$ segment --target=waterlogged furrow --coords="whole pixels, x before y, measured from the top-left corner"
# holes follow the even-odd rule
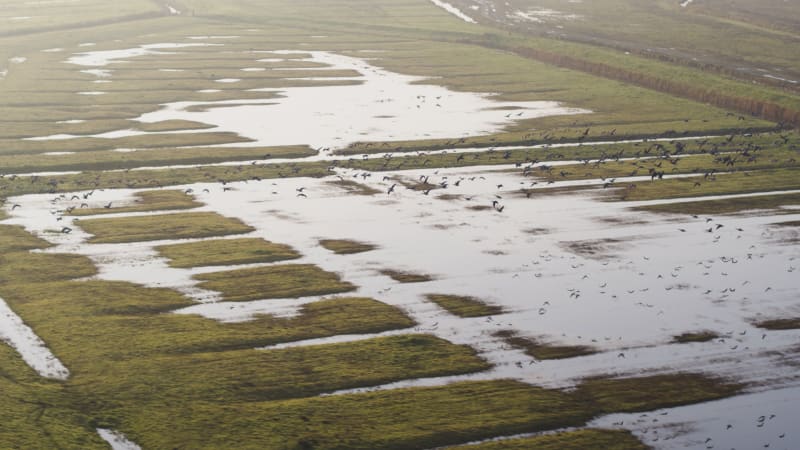
[[[113,450],[141,450],[141,447],[131,441],[123,434],[117,431],[109,429],[99,428],[97,430],[98,435],[110,445]]]
[[[45,343],[36,335],[32,329],[25,324],[19,316],[14,313],[4,300],[0,298],[0,340],[14,348],[28,365],[43,377],[52,379],[65,380],[69,377],[69,371],[55,356],[47,347]]]
[[[474,19],[469,16],[465,14],[460,10],[454,6],[448,3],[441,0],[431,0],[432,3],[467,23],[477,23]]]

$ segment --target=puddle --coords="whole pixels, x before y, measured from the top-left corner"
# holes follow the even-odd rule
[[[459,9],[452,5],[446,2],[439,0],[430,0],[433,4],[443,9],[449,13],[468,23],[478,23],[469,16],[465,14]]]

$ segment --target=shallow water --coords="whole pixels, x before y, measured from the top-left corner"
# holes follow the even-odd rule
[[[131,441],[122,433],[114,430],[99,428],[97,430],[98,435],[110,445],[113,450],[141,450],[141,447]]]
[[[174,189],[191,188],[207,210],[239,218],[258,229],[248,235],[290,245],[304,255],[292,263],[313,263],[360,287],[348,296],[369,296],[404,310],[418,323],[412,328],[373,335],[350,335],[281,344],[270,349],[353,341],[388,335],[426,333],[475,348],[494,368],[477,374],[405,380],[390,384],[336,392],[330,395],[415,386],[435,386],[457,381],[511,378],[547,387],[569,387],[589,376],[700,371],[762,386],[768,396],[771,389],[800,384],[794,365],[800,363],[797,347],[800,331],[763,331],[752,326],[751,320],[785,316],[798,308],[796,274],[791,271],[800,256],[798,245],[784,245],[769,223],[800,219],[800,215],[712,217],[710,224],[724,224],[713,233],[706,233],[706,217],[648,215],[628,210],[626,206],[665,203],[673,200],[621,204],[600,202],[584,193],[526,198],[509,197],[509,191],[519,189],[521,177],[507,166],[399,171],[386,174],[413,181],[427,175],[431,184],[447,180],[450,186],[427,195],[397,186],[392,195],[354,196],[326,183],[329,179],[296,178],[227,184],[233,191],[223,192],[221,184],[197,184]],[[200,315],[223,322],[248,321],[264,313],[288,318],[299,313],[301,307],[322,297],[234,302],[221,302],[218,293],[198,289],[191,275],[270,264],[174,269],[152,249],[157,245],[198,239],[121,244],[85,244],[87,237],[69,216],[58,222],[52,212],[75,203],[49,194],[9,198],[9,204],[21,203],[6,223],[17,223],[57,245],[45,252],[67,252],[88,255],[98,264],[101,279],[128,281],[154,287],[173,287],[199,303],[176,313]],[[669,419],[689,425],[660,429],[656,435],[634,416],[598,418],[599,425],[621,420],[648,444],[660,448],[691,448],[704,433],[721,443],[735,432],[719,436],[719,424],[735,421],[736,432],[747,417],[761,415],[767,400],[750,401],[736,396],[733,408],[696,405],[669,411]],[[505,329],[551,343],[592,346],[602,353],[563,360],[537,361],[491,335]],[[428,293],[470,295],[504,307],[507,313],[492,317],[458,318],[423,298]],[[317,245],[320,238],[348,238],[378,244],[380,249],[356,255],[337,256]],[[381,179],[384,174],[338,169],[337,174],[385,191],[395,182]],[[435,281],[402,285],[377,272],[386,268],[431,274]],[[102,190],[91,195],[91,205],[131,202],[136,190]],[[718,332],[722,338],[698,344],[670,344],[673,335],[709,329]],[[571,241],[597,241],[597,254],[586,254],[568,246]],[[468,206],[489,205],[495,199],[505,206],[503,212],[470,210]],[[76,231],[67,235],[50,232],[65,223]],[[441,194],[461,196],[456,200],[439,200]],[[119,217],[164,213],[119,213]],[[297,198],[297,189],[302,187],[308,198]]]
[[[129,58],[147,55],[167,55],[172,53],[168,52],[160,51],[166,49],[175,49],[191,47],[208,46],[220,45],[221,44],[199,43],[157,43],[155,44],[145,44],[138,47],[123,49],[98,51],[79,53],[75,54],[66,60],[67,63],[82,66],[87,66],[102,67]]]
[[[0,340],[9,345],[16,350],[27,364],[43,377],[53,379],[64,380],[68,378],[69,371],[52,353],[41,339],[22,320],[6,303],[3,299],[0,299]]]
[[[305,255],[298,262],[315,263],[360,286],[353,295],[373,297],[409,312],[420,324],[414,331],[433,333],[452,341],[473,346],[496,367],[490,372],[456,379],[512,377],[539,384],[565,387],[586,376],[617,372],[634,374],[646,370],[706,370],[747,380],[783,382],[793,374],[777,365],[772,351],[790,351],[798,332],[762,332],[749,325],[753,318],[779,316],[796,306],[796,275],[789,271],[800,253],[796,246],[781,246],[771,241],[770,217],[727,217],[718,233],[705,233],[706,219],[679,218],[663,221],[661,217],[629,212],[621,204],[597,202],[583,195],[550,196],[532,199],[508,198],[506,192],[518,188],[519,178],[504,167],[405,171],[391,174],[412,180],[427,174],[435,184],[447,178],[451,187],[427,195],[397,187],[393,195],[350,196],[320,180],[300,178],[229,184],[235,190],[225,193],[217,183],[192,185],[198,199],[209,205],[200,209],[240,218],[258,229],[249,235],[292,245]],[[235,267],[172,269],[151,248],[171,241],[125,244],[83,244],[87,236],[78,229],[69,235],[46,233],[56,226],[51,194],[11,199],[25,206],[14,211],[10,223],[19,223],[59,246],[47,251],[80,253],[90,256],[100,266],[100,278],[178,289],[203,304],[180,311],[224,321],[250,320],[257,314],[293,315],[318,297],[236,303],[217,302],[217,294],[196,289],[192,275]],[[535,362],[490,335],[498,329],[515,329],[523,335],[563,344],[590,345],[606,353],[568,360]],[[505,307],[509,313],[493,318],[460,319],[423,299],[425,293],[472,295]],[[339,257],[316,245],[319,238],[350,238],[379,244],[378,251]],[[399,284],[376,272],[383,267],[432,274],[437,278],[429,283]],[[729,337],[703,344],[666,345],[675,334],[711,329]],[[133,190],[95,192],[92,203],[131,201]],[[565,243],[591,240],[601,243],[598,255],[577,254]],[[396,383],[385,388],[412,385],[437,385],[452,379],[428,379]],[[505,211],[471,211],[467,206],[490,205],[499,196]],[[363,339],[370,336],[343,336],[292,345],[302,345]],[[384,191],[391,184],[376,174],[362,181]],[[444,193],[462,195],[462,200],[437,200]],[[295,190],[303,186],[309,198],[298,198]],[[55,206],[61,209],[72,204],[64,199]],[[341,170],[339,174],[350,179],[355,172]],[[779,220],[796,220],[800,215],[785,215]]]
[[[216,125],[215,131],[232,131],[255,141],[246,145],[263,146],[306,144],[316,147],[339,148],[356,141],[401,140],[458,137],[494,133],[515,120],[555,115],[589,113],[581,109],[565,107],[555,102],[493,102],[489,95],[451,91],[441,86],[416,84],[425,79],[390,72],[373,65],[362,59],[312,50],[309,61],[326,63],[326,70],[353,70],[361,74],[358,85],[269,89],[264,91],[280,93],[280,98],[270,99],[271,105],[263,105],[263,100],[235,100],[219,102],[180,102],[164,105],[161,110],[137,118],[144,123],[175,119],[191,120]],[[199,104],[232,105],[191,112],[190,108]],[[514,116],[499,108],[516,108]],[[299,78],[290,76],[293,70],[284,70],[290,79]],[[324,78],[335,81],[344,78]],[[319,77],[303,77],[312,80]],[[273,52],[289,54],[293,52]]]
[[[359,77],[292,77],[292,72],[304,72],[310,69],[278,69],[290,80],[343,82],[354,80],[357,84],[253,90],[281,94],[267,105],[261,100],[234,100],[211,102],[179,102],[163,105],[161,110],[143,115],[136,120],[148,123],[176,119],[193,120],[215,125],[214,131],[230,131],[255,140],[248,145],[267,146],[306,144],[316,147],[339,148],[356,141],[399,140],[464,137],[498,132],[515,121],[546,116],[582,114],[591,111],[569,107],[550,101],[528,102],[495,102],[490,94],[457,92],[432,84],[420,84],[426,79],[387,71],[363,59],[325,52],[305,51],[271,51],[269,61],[302,60],[326,64],[320,70],[350,70],[359,73]],[[161,43],[126,49],[78,53],[67,59],[68,63],[98,68],[81,71],[102,78],[110,78],[114,72],[106,67],[118,61],[143,55],[170,54],[162,50],[202,45],[223,45],[204,43]],[[191,107],[203,104],[218,106],[204,111],[190,111]],[[148,133],[132,130],[119,130],[119,135],[132,136]],[[222,78],[216,82],[235,85],[239,78]],[[199,92],[220,92],[215,89],[204,89]],[[98,95],[99,90],[81,93]],[[243,66],[243,71],[257,68]],[[51,139],[51,135],[34,139]]]
[[[800,432],[797,428],[797,403],[800,399],[800,388],[792,388],[755,392],[735,397],[701,404],[655,411],[647,414],[617,414],[603,417],[594,421],[589,425],[606,428],[623,428],[632,430],[644,443],[656,449],[708,448],[745,450],[764,448],[787,450],[800,448]]]
[[[433,4],[443,9],[449,13],[468,23],[477,23],[474,19],[467,15],[462,12],[461,10],[450,4],[441,0],[430,0]]]

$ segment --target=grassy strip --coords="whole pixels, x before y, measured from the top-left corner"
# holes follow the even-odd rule
[[[449,312],[460,317],[478,317],[495,315],[503,313],[503,308],[495,305],[490,305],[481,300],[471,297],[451,295],[435,294],[427,294],[426,298],[435,303]]]
[[[194,279],[200,280],[199,287],[220,292],[226,301],[241,301],[282,298],[295,298],[348,292],[357,289],[353,284],[341,280],[337,274],[325,271],[316,266],[308,264],[289,264],[194,275]]]
[[[772,224],[773,226],[784,227],[800,227],[800,221],[790,221],[788,222],[784,222]]]
[[[10,225],[0,225],[0,255],[12,252],[16,252],[34,249],[43,249],[52,245],[50,243],[27,232],[22,226]]]
[[[37,283],[71,279],[92,276],[97,273],[97,269],[89,259],[82,256],[70,254],[34,253],[24,252],[2,252],[0,256],[0,284],[9,283]]]
[[[229,218],[210,212],[196,212],[147,216],[94,219],[82,220],[77,224],[87,232],[95,236],[89,239],[89,243],[119,243],[188,238],[200,238],[252,232],[254,229],[237,219]]]
[[[163,398],[176,399],[191,398],[193,402],[215,402],[226,404],[309,397],[336,390],[378,385],[405,379],[472,373],[488,369],[489,364],[477,357],[474,350],[467,346],[453,344],[437,337],[426,335],[405,335],[371,339],[357,342],[331,344],[267,351],[251,349],[221,352],[157,356],[150,358],[137,358],[107,366],[107,373],[86,374],[79,388],[88,397],[111,399],[120,404],[158,401]],[[115,373],[119,380],[111,381],[107,378]],[[168,381],[161,380],[166,372],[170,374]],[[124,377],[128,373],[136,373],[136,378]],[[97,384],[83,385],[96,379]]]
[[[74,374],[93,373],[116,361],[167,354],[175,355],[250,349],[287,342],[328,337],[343,334],[366,334],[411,327],[415,323],[396,308],[368,298],[347,298],[324,300],[303,306],[294,318],[279,318],[263,314],[248,322],[236,323],[221,323],[198,316],[166,313],[194,304],[173,290],[145,288],[127,283],[98,281],[72,282],[0,285],[0,294],[26,321],[70,369]]]
[[[713,200],[673,203],[635,207],[634,210],[658,213],[683,214],[732,214],[752,210],[777,209],[786,205],[800,205],[800,192],[791,194],[785,194],[763,195]]]
[[[285,244],[279,244],[256,238],[243,238],[239,239],[210,240],[199,242],[161,246],[155,248],[164,257],[170,259],[169,266],[179,268],[185,268],[205,266],[227,265],[274,262],[295,259],[301,256],[297,251]]]
[[[796,159],[800,155],[795,151],[779,148],[763,150],[756,157],[749,153],[747,157],[736,154],[722,156],[707,154],[694,154],[678,159],[671,159],[668,154],[660,158],[636,159],[631,161],[617,160],[605,160],[588,164],[577,164],[561,166],[547,172],[548,180],[559,181],[596,179],[605,179],[638,176],[652,176],[653,172],[664,173],[665,178],[669,179],[672,174],[700,174],[718,172],[730,172],[740,170],[751,170],[772,169],[797,166]],[[725,156],[738,161],[730,166],[725,163]]]
[[[679,335],[673,337],[673,342],[676,343],[707,342],[719,337],[719,335],[712,331],[701,331],[699,332],[691,332],[683,333]]]
[[[493,334],[493,336],[501,338],[511,346],[522,349],[528,355],[536,359],[543,360],[563,359],[594,354],[599,351],[587,346],[560,346],[542,343],[532,339],[517,336],[515,332],[508,330],[502,330]]]
[[[221,407],[217,404],[196,402],[185,405],[185,417],[203,418],[199,420],[182,420],[179,428],[165,426],[170,412],[149,404],[140,411],[130,410],[121,428],[144,447],[169,448],[182,445],[192,448],[217,448],[231,446],[238,448],[351,449],[411,449],[428,448],[495,436],[581,425],[592,416],[592,411],[567,394],[556,390],[547,390],[512,381],[487,381],[454,384],[443,387],[393,390],[363,394],[270,402],[250,402]],[[248,430],[248,433],[234,435],[208,431],[211,423],[216,428]]]
[[[286,147],[206,147],[142,149],[131,152],[120,152],[112,150],[103,150],[61,155],[22,154],[18,155],[0,155],[0,164],[5,172],[18,173],[52,172],[57,171],[115,170],[130,169],[147,166],[152,167],[160,166],[209,164],[234,161],[264,160],[278,158],[299,158],[311,156],[317,153],[306,146],[288,146]]]
[[[143,212],[166,210],[173,210],[190,209],[202,206],[203,204],[197,201],[186,193],[182,191],[172,190],[156,190],[152,191],[142,191],[135,194],[134,204],[127,206],[113,207],[112,203],[110,208],[80,208],[72,210],[71,215],[76,216],[83,216],[116,213]]]
[[[756,327],[765,329],[770,330],[787,330],[800,329],[800,318],[788,318],[784,319],[774,319],[757,322],[755,324]]]
[[[380,271],[381,274],[387,276],[391,278],[395,281],[401,283],[415,283],[432,281],[434,279],[432,276],[425,274],[419,274],[402,271],[391,270],[389,269],[385,269]]]
[[[674,179],[651,182],[636,183],[636,188],[627,188],[618,190],[615,194],[615,199],[633,201],[717,195],[726,195],[800,189],[800,168],[788,168],[786,169],[764,170],[752,172],[742,172],[720,175],[713,181],[704,182],[703,177],[672,178]],[[696,186],[694,182],[701,182],[701,186]]]
[[[198,402],[180,406],[186,408],[182,426],[167,433],[165,420],[170,413],[157,405],[150,405],[140,410],[130,409],[121,428],[143,445],[162,448],[183,444],[195,448],[212,448],[226,445],[221,439],[232,439],[230,435],[203,428],[211,424],[227,429],[246,429],[254,432],[234,437],[238,448],[397,449],[427,448],[489,438],[495,436],[541,431],[582,425],[591,418],[606,413],[643,411],[722,398],[737,393],[740,387],[698,375],[678,374],[663,376],[608,380],[589,380],[572,392],[546,389],[506,380],[456,383],[440,387],[403,389],[352,395],[267,402],[248,402],[221,408],[216,404]],[[194,421],[189,417],[203,417]]]
[[[116,172],[108,171],[93,171],[55,176],[25,177],[8,176],[0,179],[0,192],[7,197],[35,193],[73,192],[97,188],[107,189],[122,188],[136,189],[157,188],[173,185],[182,185],[205,182],[216,183],[288,177],[319,177],[330,175],[327,164],[323,162],[317,163],[271,164],[232,166],[201,166],[177,169],[154,169]]]
[[[696,70],[625,55],[579,44],[574,44],[548,39],[527,39],[515,47],[510,43],[489,45],[493,48],[510,50],[521,56],[533,58],[543,62],[624,82],[701,102],[710,103],[718,107],[737,110],[745,114],[758,115],[770,120],[797,124],[800,114],[797,95],[780,95],[778,90],[763,87],[721,76],[716,76]]]
[[[346,161],[302,162],[287,164],[244,165],[235,167],[215,166],[201,166],[192,169],[148,170],[125,172],[91,172],[50,177],[39,177],[23,182],[22,178],[8,177],[0,178],[0,190],[7,196],[52,192],[68,192],[94,188],[147,188],[203,182],[238,181],[296,176],[320,177],[332,174],[328,168],[333,165],[362,170],[379,171],[439,167],[465,167],[479,165],[494,165],[525,164],[538,160],[585,159],[609,158],[613,155],[644,154],[648,149],[632,144],[621,145],[600,145],[557,149],[557,151],[544,149],[527,149],[504,151],[489,150],[464,156],[440,153],[427,155],[406,154],[401,157],[362,159],[354,159]],[[768,144],[775,136],[766,135],[758,137],[734,139],[732,142],[739,146]],[[704,152],[709,150],[698,142],[684,147],[683,154]],[[587,167],[580,166],[575,173],[584,174]],[[539,172],[522,170],[523,174],[533,175]],[[665,179],[658,183],[664,183],[676,180]],[[588,177],[603,175],[599,171]],[[797,139],[793,133],[791,139]]]
[[[718,399],[734,395],[740,391],[743,386],[733,383],[728,383],[699,374],[686,373],[630,378],[597,378],[585,380],[575,391],[576,396],[588,399],[595,404],[600,413],[640,412]]]
[[[43,380],[26,365],[15,351],[0,341],[0,402],[3,406],[0,410],[0,449],[44,448],[107,449],[107,444],[99,438],[85,413],[72,409],[64,397],[62,384]]]
[[[621,430],[589,429],[583,429],[574,431],[563,432],[527,438],[513,439],[489,442],[473,445],[457,446],[451,448],[461,450],[527,450],[531,449],[544,450],[645,450],[649,448],[636,438],[629,431]]]
[[[0,146],[5,154],[22,154],[54,152],[84,152],[124,148],[145,149],[178,147],[205,146],[250,142],[251,140],[230,132],[204,132],[202,133],[162,133],[154,135],[140,135],[116,138],[81,137],[72,139],[40,140],[36,141],[26,140],[0,140]]]
[[[340,255],[361,253],[373,250],[377,248],[376,245],[352,240],[342,239],[324,239],[319,241],[320,245],[328,250]]]
[[[216,126],[198,122],[186,120],[172,119],[174,120],[168,120],[149,123],[144,123],[140,122],[135,124],[135,129],[145,132],[168,132],[194,130],[201,130],[213,128]]]

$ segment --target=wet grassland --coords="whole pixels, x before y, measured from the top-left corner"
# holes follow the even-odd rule
[[[172,18],[152,2],[128,2],[122,12],[99,7],[83,18],[63,14],[58,24],[22,20],[0,37],[1,47],[27,55],[26,61],[9,63],[0,94],[0,201],[35,193],[54,197],[53,209],[89,236],[83,245],[149,245],[175,270],[213,269],[192,274],[197,287],[215,292],[232,305],[258,301],[302,301],[293,314],[255,314],[250,320],[225,322],[179,312],[197,303],[177,290],[104,279],[96,262],[84,255],[52,252],[59,230],[40,237],[17,225],[0,224],[0,296],[71,371],[65,382],[36,375],[10,346],[0,345],[1,447],[105,448],[95,429],[116,429],[143,448],[425,448],[574,427],[578,430],[478,444],[466,448],[644,448],[644,444],[624,430],[583,429],[592,418],[614,413],[647,411],[729,397],[748,388],[735,380],[685,372],[654,375],[609,374],[574,381],[570,389],[543,387],[515,379],[468,379],[430,387],[377,388],[405,380],[485,374],[494,368],[483,351],[419,329],[413,314],[382,299],[361,296],[357,282],[305,259],[310,250],[252,235],[258,226],[206,209],[202,194],[235,196],[242,183],[262,185],[291,178],[329,178],[331,187],[373,202],[397,178],[397,189],[445,194],[448,186],[394,172],[497,166],[519,182],[494,194],[538,199],[561,189],[585,189],[609,202],[692,198],[687,202],[635,205],[646,212],[716,215],[797,205],[797,194],[774,192],[800,189],[797,133],[758,117],[713,106],[527,56],[526,50],[552,44],[551,51],[651,74],[664,68],[664,63],[568,42],[519,35],[497,36],[492,28],[462,23],[424,1],[323,2],[323,6],[273,0],[265,11],[252,11],[242,2],[183,1],[175,7],[200,13]],[[359,85],[353,73],[308,60],[304,49],[374,58],[379,67],[403,74],[438,77],[427,81],[456,91],[491,92],[502,101],[552,100],[592,113],[517,119],[497,131],[445,138],[359,141],[334,150],[304,145],[270,145],[193,120],[137,121],[171,102],[193,102],[193,111],[214,111],[220,101],[273,103],[288,88]],[[508,312],[501,303],[437,290],[439,277],[401,264],[373,266],[372,277],[386,276],[402,287],[424,286],[427,301],[458,318],[488,320]],[[499,330],[492,338],[536,360],[569,361],[603,354],[599,347],[564,345],[528,330]],[[670,66],[661,75],[795,108],[796,95],[777,96],[773,88],[693,72],[691,68]],[[125,63],[83,67],[64,62],[76,52],[130,48],[161,42],[208,43],[126,58]],[[369,258],[383,249],[377,242],[335,238],[314,241],[333,258]],[[115,19],[117,26],[97,25],[53,47],[53,29]],[[765,330],[796,330],[798,319],[782,317],[754,323]],[[97,201],[92,191],[133,189],[128,201]],[[678,344],[718,339],[714,331],[689,331],[674,338]],[[331,13],[308,24],[297,19],[322,7]],[[0,221],[30,207],[24,203],[0,209]],[[352,175],[389,176],[385,187]],[[475,213],[500,214],[488,201]],[[365,335],[356,341],[335,341],[346,335]],[[700,202],[697,196],[732,195]],[[230,37],[190,40],[195,35]],[[447,202],[468,202],[458,194]],[[67,138],[28,139],[67,134]]]

